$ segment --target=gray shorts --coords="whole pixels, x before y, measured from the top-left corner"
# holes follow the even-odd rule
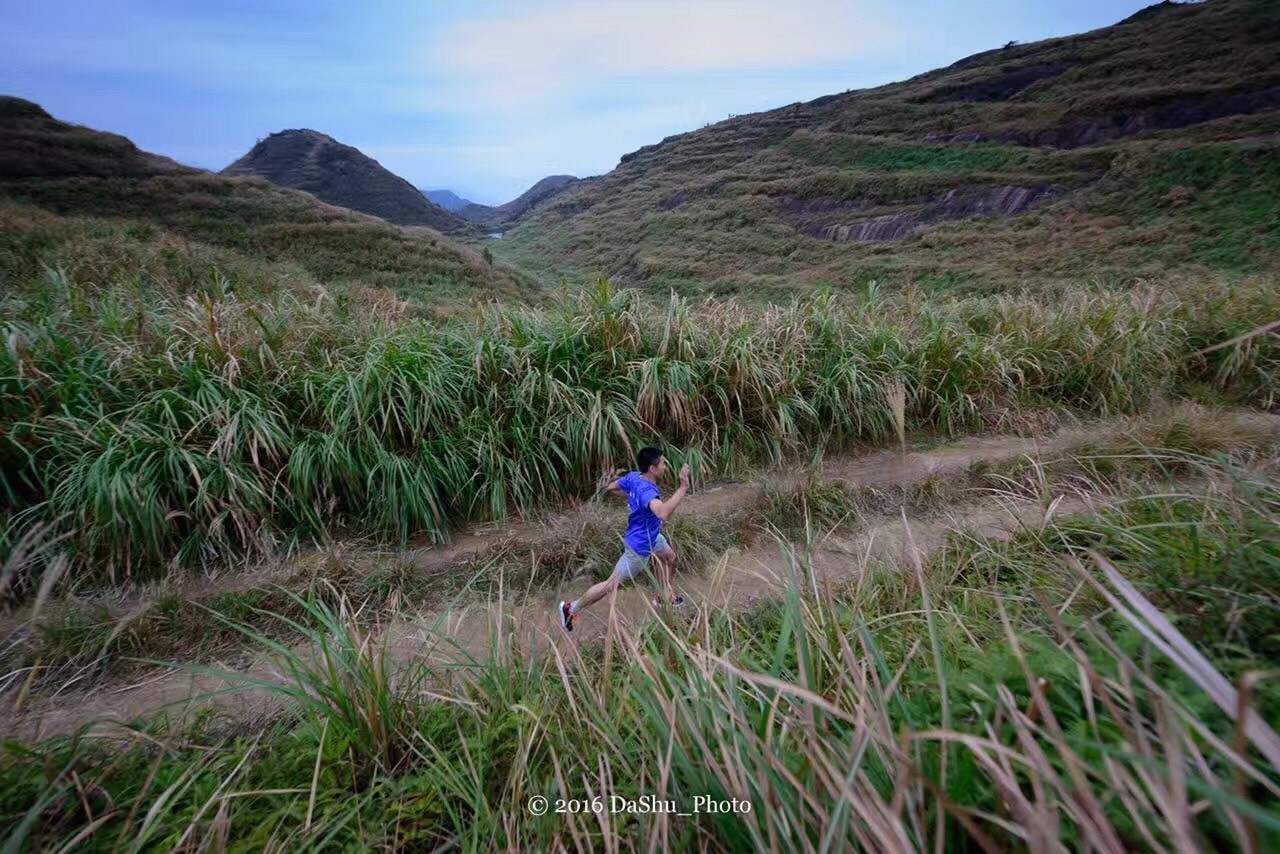
[[[613,574],[622,581],[628,581],[632,580],[647,570],[649,557],[642,557],[628,546],[615,565]],[[654,542],[650,557],[654,553],[666,550],[669,546],[663,535],[659,534]]]

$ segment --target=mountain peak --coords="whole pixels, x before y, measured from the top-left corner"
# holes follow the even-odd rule
[[[468,223],[428,200],[410,184],[355,148],[313,129],[299,128],[279,131],[259,140],[248,153],[223,170],[224,175],[254,175],[276,184],[306,191],[327,202],[379,217],[400,225],[427,225],[441,231],[453,233],[470,230]]]
[[[450,212],[456,212],[474,203],[467,199],[460,196],[450,189],[442,188],[424,189],[420,191],[428,200]]]

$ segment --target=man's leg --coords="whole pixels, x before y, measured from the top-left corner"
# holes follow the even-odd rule
[[[568,631],[572,631],[573,621],[581,610],[614,593],[623,582],[631,579],[644,569],[644,560],[628,548],[617,563],[609,578],[592,586],[580,599],[571,602],[563,601],[559,604],[558,611],[562,625]]]
[[[676,598],[672,585],[673,574],[676,561],[676,551],[664,539],[652,554],[651,558],[653,563],[655,575],[661,590],[661,595],[669,602],[674,602]]]
[[[581,598],[572,603],[572,612],[576,613],[582,609],[590,606],[616,591],[622,582],[616,570],[609,578],[592,586]]]

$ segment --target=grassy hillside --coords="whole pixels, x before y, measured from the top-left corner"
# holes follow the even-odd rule
[[[1163,5],[1105,31],[983,54],[908,82],[735,119],[640,150],[609,175],[566,185],[491,249],[547,277],[602,268],[642,287],[547,288],[424,227],[399,227],[257,179],[212,175],[144,153],[121,137],[59,123],[31,103],[0,98],[0,723],[0,837],[5,850],[1186,850],[1280,849],[1280,574],[1280,317],[1276,79],[1280,16],[1271,3],[1219,0],[1196,6]],[[679,551],[683,608],[649,609],[647,589],[624,591],[613,623],[603,602],[568,635],[551,620],[555,601],[609,571],[622,522],[585,502],[605,472],[651,441],[694,470],[694,491],[667,530]],[[669,799],[682,816],[618,810],[612,797]],[[698,796],[749,803],[750,810],[694,812]],[[222,679],[267,694],[262,705],[227,698]],[[745,292],[747,299],[651,294],[667,288]],[[486,530],[440,547],[470,521]],[[121,726],[81,729],[110,710]]]
[[[0,520],[1,558],[33,530],[66,537],[74,576],[107,582],[267,553],[284,543],[358,535],[403,541],[421,533],[440,538],[461,522],[526,511],[581,494],[602,464],[625,457],[631,444],[651,437],[720,469],[741,468],[806,448],[886,439],[891,421],[885,386],[904,384],[906,428],[957,434],[1019,424],[1042,413],[1139,411],[1156,395],[1187,395],[1270,407],[1276,403],[1276,349],[1262,339],[1202,356],[1195,352],[1274,321],[1280,310],[1269,282],[1186,281],[1131,291],[1097,283],[1046,296],[921,298],[863,283],[851,299],[822,294],[764,312],[731,303],[694,306],[614,291],[605,280],[578,301],[522,291],[524,277],[459,247],[427,228],[399,228],[255,178],[228,178],[155,160],[122,139],[58,123],[31,104],[9,101],[0,138],[8,150],[41,151],[0,180],[0,268],[5,349],[0,355],[0,486],[8,500]],[[1179,187],[1254,180],[1249,143],[1206,143],[1163,162],[1171,187],[1146,182],[1157,197]],[[1024,152],[992,146],[979,166],[1040,169],[1068,183],[1077,152]],[[450,319],[450,305],[474,296],[539,297],[542,310],[506,309]],[[1109,174],[1104,190],[1131,201],[1138,168]],[[780,143],[794,158],[835,156],[794,133]],[[852,155],[904,162],[901,152],[852,141]],[[40,571],[33,568],[5,583],[29,596]],[[1265,206],[1265,199],[1237,192],[1228,206]],[[749,245],[753,231],[726,222],[735,240]],[[1228,256],[1241,248],[1219,239],[1211,247]]]
[[[424,227],[400,228],[378,219],[324,203],[309,194],[274,186],[259,178],[229,178],[194,169],[142,152],[122,137],[58,122],[33,103],[0,97],[0,280],[9,290],[43,289],[49,268],[64,271],[73,280],[106,289],[116,284],[185,294],[219,276],[264,293],[286,290],[380,303],[409,300],[416,310],[478,295],[514,295],[523,291],[522,281],[513,270],[491,265],[477,254]]]
[[[1077,36],[992,50],[904,82],[739,117],[641,148],[608,174],[568,188],[511,231],[494,251],[548,277],[603,272],[648,287],[732,291],[883,281],[966,288],[1049,287],[1089,279],[1108,281],[1213,275],[1274,275],[1280,268],[1280,72],[1280,7],[1262,0],[1212,0],[1198,5],[1161,4],[1112,27]]]

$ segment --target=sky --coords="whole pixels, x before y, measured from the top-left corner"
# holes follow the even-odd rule
[[[420,188],[449,188],[480,204],[502,204],[550,174],[601,175],[636,148],[728,117],[900,80],[1013,40],[1025,42],[1082,32],[1115,23],[1155,0],[810,0],[802,4],[769,0],[538,0],[475,2],[452,0],[329,2],[325,0],[0,0],[0,92],[34,100],[59,119],[125,135],[141,147],[197,167],[220,170],[273,131],[311,127],[359,149]]]

